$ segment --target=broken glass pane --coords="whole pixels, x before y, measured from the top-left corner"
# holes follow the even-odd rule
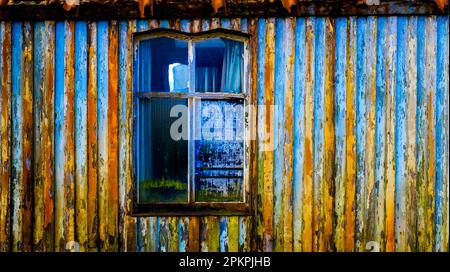
[[[183,40],[178,40],[164,37],[162,38],[149,39],[140,42],[139,53],[139,92],[146,92],[150,91],[154,92],[187,92],[189,87],[188,84],[189,80],[188,65],[188,42]]]
[[[150,100],[146,99],[141,99],[139,103],[139,116],[138,157],[139,202],[144,203],[170,203],[188,202],[188,197],[187,166],[188,166],[187,115],[187,99],[161,98],[151,98]]]

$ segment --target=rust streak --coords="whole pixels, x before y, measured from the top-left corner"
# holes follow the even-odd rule
[[[98,235],[98,219],[97,196],[97,145],[97,56],[97,26],[95,22],[88,23],[88,91],[87,104],[87,137],[88,179],[88,216],[88,243],[89,251],[97,251]]]
[[[23,166],[23,179],[22,190],[23,194],[22,198],[23,202],[22,221],[22,235],[23,251],[32,251],[32,216],[33,180],[33,151],[32,147],[33,143],[33,57],[33,32],[31,23],[27,22],[23,26],[23,57],[22,61],[23,77],[22,83],[23,127],[23,148],[22,152]]]
[[[307,70],[306,79],[305,102],[305,133],[304,166],[304,189],[303,212],[302,210],[303,218],[303,224],[304,226],[302,234],[302,251],[311,252],[313,249],[313,179],[314,172],[313,161],[313,130],[314,116],[313,112],[314,90],[314,45],[313,43],[314,35],[313,31],[314,27],[312,23],[314,19],[307,19],[306,24],[306,52]]]
[[[117,251],[118,247],[117,234],[118,212],[118,131],[118,65],[118,28],[117,21],[111,21],[109,27],[108,70],[108,82],[108,138],[108,191],[108,216],[107,220],[108,230],[108,240],[109,250],[113,251]]]
[[[45,88],[44,103],[46,104],[44,112],[45,119],[44,120],[44,138],[43,138],[45,145],[44,157],[46,161],[44,169],[44,174],[45,178],[44,183],[44,216],[45,250],[49,251],[53,251],[54,247],[54,193],[53,176],[54,158],[53,150],[54,138],[54,79],[54,60],[55,49],[54,44],[55,34],[54,30],[55,26],[53,22],[46,22],[46,35],[48,40],[47,49],[45,57],[45,77],[44,90]]]
[[[2,55],[1,72],[1,120],[0,124],[1,128],[0,135],[1,145],[0,160],[1,158],[0,173],[0,252],[9,251],[10,247],[10,204],[10,181],[11,141],[11,71],[11,24],[8,22],[1,22],[0,25],[3,29],[3,36],[0,38]]]
[[[326,27],[326,47],[325,88],[325,116],[324,139],[324,179],[325,183],[323,187],[323,208],[322,215],[324,219],[323,247],[320,251],[333,251],[333,222],[334,218],[333,214],[334,206],[334,181],[335,175],[334,164],[335,152],[334,148],[335,144],[334,141],[335,137],[334,132],[334,90],[335,46],[334,23],[334,19],[328,17]]]
[[[75,192],[75,188],[74,165],[75,161],[74,142],[74,91],[74,20],[66,23],[67,30],[66,39],[66,57],[67,55],[65,70],[65,81],[64,112],[64,136],[66,143],[64,150],[66,160],[65,164],[64,187],[65,192],[64,194],[65,208],[66,208],[65,212],[64,225],[66,228],[64,237],[66,242],[75,241]],[[60,244],[60,249],[64,249],[66,245],[64,244]]]
[[[264,118],[265,122],[265,137],[264,145],[272,151],[264,151],[263,172],[264,187],[263,202],[263,220],[264,237],[263,239],[265,251],[271,251],[273,244],[273,211],[274,207],[273,198],[273,167],[274,163],[273,142],[273,137],[274,129],[272,125],[273,119],[272,105],[274,104],[274,99],[273,94],[274,90],[274,73],[275,51],[275,41],[274,37],[275,33],[275,21],[272,19],[268,19],[266,27],[266,53],[265,51],[266,60],[264,68],[265,70],[265,88],[264,92],[265,106],[265,114]]]
[[[345,199],[345,235],[344,250],[350,252],[354,250],[354,239],[355,219],[354,215],[356,171],[356,141],[355,137],[356,117],[356,101],[355,76],[356,72],[355,68],[356,40],[356,25],[354,19],[350,19],[347,28],[347,35],[348,39],[347,48],[347,86],[346,107],[347,111],[346,122],[346,162]]]

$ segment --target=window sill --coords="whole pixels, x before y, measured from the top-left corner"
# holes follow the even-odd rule
[[[133,207],[133,210],[131,216],[135,217],[152,216],[251,216],[251,210],[248,204],[244,203],[196,203],[194,204],[139,204]]]

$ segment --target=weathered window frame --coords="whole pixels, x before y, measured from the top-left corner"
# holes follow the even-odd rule
[[[133,34],[133,138],[133,180],[132,184],[133,200],[132,216],[178,216],[201,215],[251,215],[252,198],[250,172],[250,151],[251,145],[250,141],[251,125],[249,93],[250,63],[249,49],[250,35],[245,33],[221,28],[197,33],[187,33],[171,29],[159,28]],[[152,97],[183,98],[188,100],[189,145],[188,150],[188,203],[139,203],[138,196],[138,168],[137,148],[136,144],[139,133],[137,125],[139,99],[151,99]],[[244,153],[243,202],[194,202],[195,186],[194,174],[195,166],[194,150],[195,146],[195,136],[191,123],[196,121],[195,111],[198,106],[199,99],[228,100],[242,99],[244,106]],[[188,42],[189,93],[150,92],[138,92],[139,78],[139,42],[144,40],[162,37],[184,40]],[[242,93],[195,93],[195,51],[194,42],[201,41],[215,38],[223,38],[243,42],[244,46],[244,65],[243,88]]]

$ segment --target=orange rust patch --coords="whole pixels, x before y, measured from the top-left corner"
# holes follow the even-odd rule
[[[215,13],[217,13],[220,8],[223,7],[226,9],[226,1],[224,0],[211,0],[211,6],[212,6]]]
[[[153,16],[153,8],[154,0],[136,0],[139,4],[139,9],[141,18],[144,18],[145,16],[145,8],[147,5],[150,6],[150,15]]]

